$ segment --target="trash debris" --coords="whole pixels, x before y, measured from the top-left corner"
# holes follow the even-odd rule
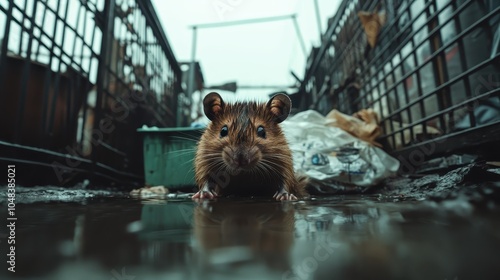
[[[314,181],[312,185],[327,185],[333,188],[338,188],[340,182],[363,187],[373,186],[385,178],[395,175],[400,165],[399,161],[389,155],[380,148],[372,146],[338,127],[332,126],[332,119],[325,117],[313,110],[308,110],[291,117],[281,124],[293,154],[295,170],[304,173]]]
[[[429,199],[439,201],[458,199],[465,200],[477,205],[484,205],[489,207],[490,203],[498,204],[500,201],[500,172],[500,168],[484,164],[473,163],[462,167],[456,168],[448,172],[443,175],[435,174],[426,175],[416,179],[408,177],[402,177],[394,179],[389,179],[384,182],[384,187],[380,192],[381,194],[408,199]]]
[[[347,115],[340,112],[336,110],[332,110],[326,117],[335,121],[328,124],[341,128],[350,133],[350,134],[375,146],[379,147],[383,146],[375,140],[380,136],[383,130],[378,126],[378,117],[374,110],[370,109],[364,109],[351,116]]]
[[[488,99],[479,101],[473,108],[474,121],[476,125],[483,125],[500,121],[500,99],[493,97]],[[455,124],[455,130],[463,130],[467,129],[471,127],[471,117],[469,113],[460,120]],[[500,81],[487,81],[491,84],[486,85],[492,88],[495,87],[500,87]],[[497,77],[500,78],[500,75]]]
[[[130,192],[131,197],[150,198],[165,197],[169,192],[169,190],[164,186],[146,186],[144,187],[139,189],[135,189]]]
[[[371,48],[374,48],[377,42],[378,36],[382,27],[386,21],[386,14],[384,11],[380,12],[376,11],[374,12],[358,11],[358,16],[365,32],[367,40]]]
[[[167,196],[167,198],[172,199],[189,199],[195,194],[193,193],[187,193],[177,192],[175,193],[169,193]]]
[[[443,170],[466,165],[475,162],[479,157],[475,155],[464,154],[462,155],[452,155],[445,157],[441,157],[432,159],[427,161],[420,166],[417,173],[422,173],[437,172]]]
[[[141,128],[141,129],[146,130],[152,130],[154,131],[160,129],[156,126],[154,126],[148,127],[147,125],[143,125]]]
[[[74,188],[55,186],[40,186],[30,187],[16,186],[16,204],[22,204],[58,202],[64,202],[84,204],[91,200],[105,198],[127,198],[127,193],[111,189],[90,189],[78,183]],[[0,204],[7,202],[8,196],[8,192],[0,192]]]

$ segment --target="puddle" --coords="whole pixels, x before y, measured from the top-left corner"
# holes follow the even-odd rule
[[[8,272],[6,265],[0,272],[0,279],[102,279],[111,280],[172,279],[436,279],[497,279],[500,272],[500,229],[499,209],[476,210],[466,202],[440,203],[425,201],[389,202],[379,201],[375,197],[341,196],[288,203],[265,200],[224,199],[198,204],[188,199],[142,201],[117,196],[113,198],[93,197],[81,202],[33,202],[17,205],[16,242],[16,274]],[[6,257],[6,228],[0,230],[3,264]],[[0,218],[6,222],[5,211],[1,211]],[[7,209],[4,202],[1,209]]]

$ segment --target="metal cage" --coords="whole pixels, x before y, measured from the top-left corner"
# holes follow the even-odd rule
[[[45,182],[63,184],[91,176],[99,181],[118,182],[125,184],[143,182],[142,143],[135,131],[143,125],[164,127],[175,126],[183,116],[178,116],[178,95],[181,91],[181,71],[150,1],[115,0],[0,0],[0,160],[23,165],[26,175],[23,179],[30,185],[29,176],[39,184]]]
[[[500,138],[500,58],[500,5],[497,1],[431,0],[400,1],[396,0],[374,1],[355,0],[342,2],[336,15],[330,19],[328,29],[324,35],[322,45],[311,53],[304,80],[301,86],[303,97],[302,109],[308,107],[316,109],[325,114],[333,108],[345,113],[352,114],[364,108],[373,108],[377,114],[384,133],[380,139],[392,154],[414,166],[429,158],[492,141],[498,143]]]

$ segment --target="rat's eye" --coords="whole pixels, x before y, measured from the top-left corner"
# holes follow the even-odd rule
[[[224,125],[221,130],[220,133],[220,137],[224,137],[228,135],[228,129],[227,125]]]
[[[257,133],[258,137],[265,138],[266,138],[266,134],[265,130],[263,126],[259,126],[257,129]]]

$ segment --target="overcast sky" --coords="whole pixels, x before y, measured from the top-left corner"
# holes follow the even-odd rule
[[[289,19],[281,21],[205,29],[199,29],[196,50],[196,60],[200,61],[205,80],[206,86],[217,85],[232,81],[237,81],[238,85],[292,85],[295,81],[290,73],[291,69],[302,79],[305,69],[306,57],[302,51],[299,39],[294,28],[293,21]],[[178,61],[191,61],[192,33],[190,26],[198,24],[270,17],[297,14],[297,20],[308,54],[313,46],[318,46],[320,41],[313,0],[275,0],[271,1],[261,0],[152,0],[175,55]],[[321,18],[322,32],[326,30],[328,18],[334,15],[341,0],[318,0]],[[267,98],[266,94],[276,90],[271,89],[265,90],[248,90],[240,89],[237,93],[238,98]]]

